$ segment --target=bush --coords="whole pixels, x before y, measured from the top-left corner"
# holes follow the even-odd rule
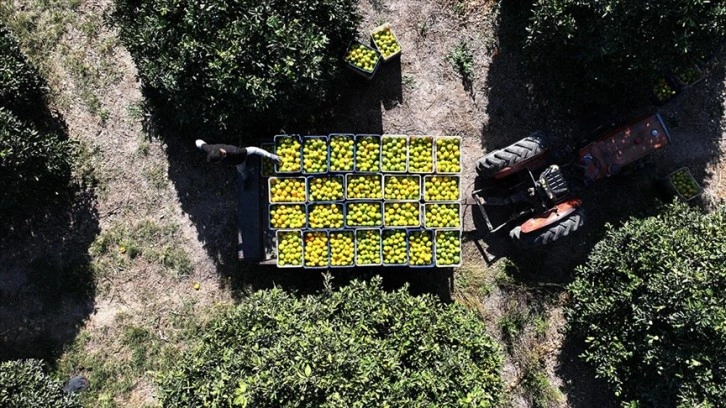
[[[58,128],[53,126],[54,119],[50,117],[45,98],[48,91],[44,81],[22,53],[14,36],[0,23],[0,72],[0,183],[3,187],[0,193],[0,209],[7,215],[23,209],[18,207],[22,204],[34,207],[45,201],[54,198],[55,194],[66,187],[70,178],[74,155],[74,145]]]
[[[722,2],[703,0],[687,0],[665,5],[658,2],[638,0],[535,0],[528,29],[527,48],[539,71],[545,73],[549,82],[557,87],[559,92],[580,101],[592,101],[623,103],[648,95],[656,81],[666,70],[687,67],[694,62],[702,61],[714,53],[726,34],[726,5]]]
[[[23,408],[36,407],[59,408],[80,408],[81,404],[72,395],[66,394],[63,390],[63,384],[44,373],[41,361],[37,360],[23,360],[21,361],[10,361],[0,363],[0,406],[8,408]]]
[[[116,0],[113,16],[120,29],[120,36],[135,60],[144,85],[156,92],[167,102],[177,122],[197,130],[231,135],[265,126],[282,126],[289,120],[304,118],[314,113],[331,94],[334,81],[341,66],[340,58],[349,42],[355,36],[360,18],[354,0],[213,0],[202,2],[191,0]]]
[[[390,293],[382,291],[380,277],[370,283],[355,282],[337,291],[327,291],[320,295],[296,298],[277,289],[255,293],[245,302],[214,321],[197,347],[178,361],[175,368],[161,376],[161,403],[167,407],[207,406],[290,407],[294,406],[337,407],[469,406],[496,407],[503,386],[500,377],[502,355],[499,347],[487,334],[483,323],[471,312],[458,305],[443,305],[430,296],[412,297],[403,289]]]
[[[618,395],[625,399],[633,398],[645,406],[716,407],[726,401],[726,284],[726,206],[711,214],[704,214],[683,204],[673,204],[657,217],[640,220],[632,219],[618,229],[610,228],[604,240],[597,244],[585,265],[577,269],[574,282],[570,286],[572,302],[567,311],[572,330],[586,339],[585,360],[595,365],[598,376],[607,380]]]

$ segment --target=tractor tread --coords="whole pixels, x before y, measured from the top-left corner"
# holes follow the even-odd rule
[[[493,177],[496,173],[505,168],[533,158],[538,155],[544,153],[546,146],[546,139],[544,133],[540,132],[536,132],[531,135],[518,141],[513,144],[501,149],[496,150],[489,153],[478,161],[477,166],[477,172],[480,177],[485,178]]]
[[[510,233],[511,238],[521,243],[525,247],[531,248],[546,245],[567,236],[576,231],[584,224],[585,216],[583,208],[577,208],[573,213],[559,222],[551,225],[544,229],[526,233],[521,233],[521,226],[515,227]]]

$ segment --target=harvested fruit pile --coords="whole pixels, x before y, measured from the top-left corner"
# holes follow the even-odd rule
[[[684,167],[672,173],[669,178],[674,188],[681,198],[687,201],[693,199],[701,193],[701,188],[700,186],[693,177],[688,169]]]
[[[281,267],[319,268],[388,265],[420,267],[452,267],[461,265],[461,215],[460,198],[461,142],[458,137],[333,134],[329,136],[309,136],[281,135],[275,137],[275,152],[284,162],[268,180],[269,194],[269,227],[277,232],[277,264]]]

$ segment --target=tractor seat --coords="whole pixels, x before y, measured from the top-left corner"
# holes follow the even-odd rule
[[[552,200],[565,196],[568,192],[568,185],[558,165],[551,165],[542,172],[537,183],[540,188],[544,191],[549,199]]]

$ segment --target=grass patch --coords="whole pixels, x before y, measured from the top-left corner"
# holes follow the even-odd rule
[[[465,83],[469,83],[473,80],[474,68],[474,64],[473,55],[466,42],[462,40],[452,51],[447,57],[447,59],[454,69],[456,71],[461,75],[462,79]]]

